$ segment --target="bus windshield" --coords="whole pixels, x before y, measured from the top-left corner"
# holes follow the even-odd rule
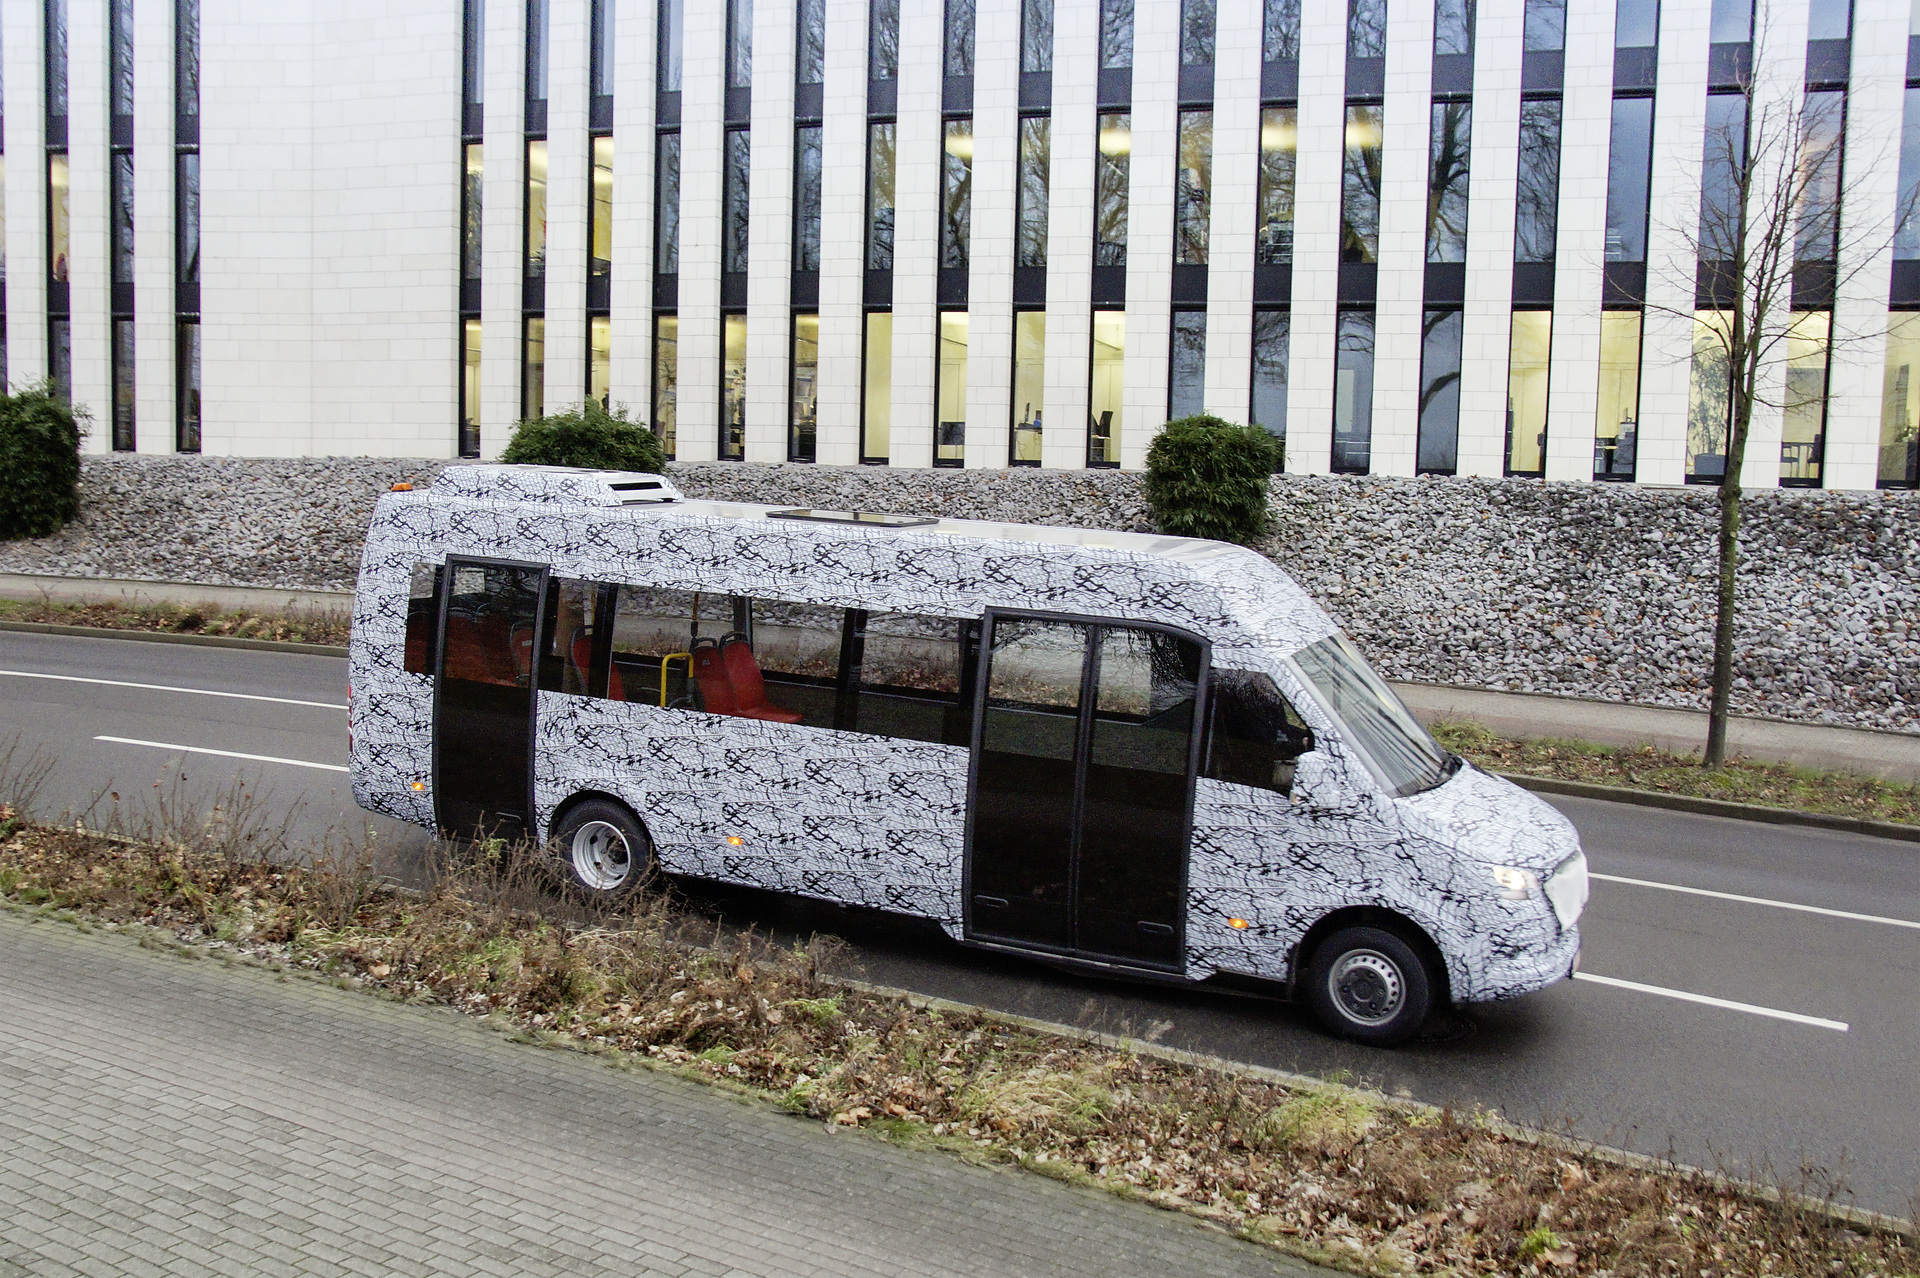
[[[1430,789],[1444,782],[1458,768],[1460,760],[1439,746],[1382,678],[1369,665],[1347,637],[1337,633],[1296,652],[1292,660],[1344,731],[1347,740],[1361,752],[1390,793],[1399,797]]]

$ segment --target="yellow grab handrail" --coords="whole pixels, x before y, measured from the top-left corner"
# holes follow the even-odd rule
[[[691,664],[692,652],[676,652],[664,655],[661,659],[661,667],[659,697],[659,704],[664,709],[667,704],[667,678],[670,663],[675,659],[684,658],[688,662],[687,677],[692,679]]]

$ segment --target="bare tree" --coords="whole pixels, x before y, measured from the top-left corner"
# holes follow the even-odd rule
[[[1835,348],[1871,335],[1820,328],[1809,316],[1833,314],[1834,301],[1893,235],[1891,221],[1857,217],[1861,182],[1843,172],[1843,115],[1838,95],[1802,91],[1799,75],[1777,83],[1745,74],[1738,92],[1710,95],[1697,224],[1672,228],[1690,250],[1692,271],[1683,286],[1696,307],[1684,310],[1649,300],[1648,309],[1684,319],[1695,335],[1688,435],[1690,453],[1724,458],[1719,490],[1718,585],[1708,736],[1701,766],[1712,770],[1724,766],[1733,671],[1743,467],[1757,408],[1799,412],[1825,398],[1825,361],[1821,362],[1818,388],[1809,388],[1787,368],[1810,343],[1824,343],[1826,360]],[[1752,66],[1764,66],[1764,22],[1754,33]],[[1874,167],[1856,157],[1852,170],[1863,175]]]

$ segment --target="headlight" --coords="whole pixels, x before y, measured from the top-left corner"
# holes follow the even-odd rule
[[[1500,889],[1500,899],[1517,901],[1528,899],[1538,888],[1538,878],[1534,873],[1517,867],[1496,866],[1491,869],[1492,878]]]

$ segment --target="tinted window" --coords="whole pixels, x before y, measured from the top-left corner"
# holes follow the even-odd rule
[[[1267,674],[1215,669],[1211,677],[1208,732],[1202,774],[1216,780],[1290,793],[1297,757],[1315,747],[1311,731]]]
[[[404,652],[404,671],[415,674],[432,674],[436,664],[437,629],[443,568],[439,565],[420,563],[413,568],[410,579]]]

